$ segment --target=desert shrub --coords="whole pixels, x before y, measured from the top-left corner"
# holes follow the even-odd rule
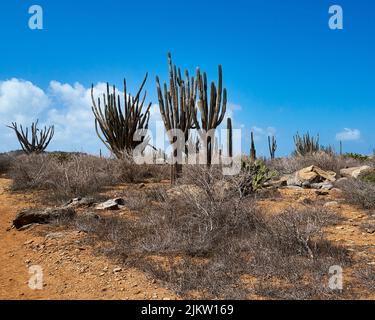
[[[13,163],[9,172],[10,177],[13,179],[12,189],[16,191],[25,190],[44,190],[46,199],[53,201],[65,201],[75,197],[81,197],[94,195],[102,191],[104,187],[123,182],[141,182],[147,179],[156,180],[161,180],[165,175],[165,169],[161,166],[143,166],[137,165],[128,160],[122,159],[112,159],[100,158],[93,156],[81,154],[54,153],[50,154],[30,155],[23,155],[16,158]]]
[[[374,183],[375,183],[375,168],[374,170],[366,172],[359,176],[359,179],[365,182]]]
[[[0,154],[0,174],[7,173],[7,172],[10,168],[12,163],[13,157],[7,154]]]
[[[345,158],[347,158],[357,160],[363,162],[367,161],[368,159],[369,161],[369,157],[368,156],[356,153],[347,153],[342,156]]]
[[[304,156],[303,157],[299,156],[286,157],[267,161],[267,166],[271,169],[275,170],[281,174],[289,174],[309,166],[313,165],[325,170],[333,171],[339,173],[341,169],[361,165],[361,162],[358,160],[350,158],[345,158],[324,152],[318,152],[313,154]]]
[[[9,174],[13,181],[12,186],[13,190],[42,190],[46,191],[44,194],[48,200],[65,201],[74,197],[82,197],[95,194],[101,190],[105,186],[111,185],[118,180],[117,173],[112,170],[110,161],[105,159],[100,159],[96,157],[83,155],[72,155],[70,159],[66,159],[62,160],[53,155],[45,154],[39,155],[26,155],[17,157],[13,164]]]
[[[197,297],[197,292],[205,298],[246,298],[252,290],[242,280],[245,275],[256,276],[262,284],[268,282],[273,276],[277,282],[286,281],[290,289],[281,286],[277,291],[265,287],[252,289],[262,296],[284,298],[304,298],[335,297],[326,287],[326,277],[330,265],[343,265],[348,262],[345,249],[337,247],[324,238],[324,228],[339,221],[337,216],[320,208],[291,209],[279,215],[267,216],[257,208],[256,202],[252,196],[245,196],[235,187],[236,183],[220,174],[215,166],[208,170],[194,166],[196,172],[185,173],[183,180],[189,184],[178,185],[168,190],[154,189],[146,197],[148,202],[143,207],[142,213],[135,219],[122,218],[114,215],[98,218],[94,216],[79,217],[72,223],[76,227],[87,232],[100,252],[107,254],[129,266],[138,268],[164,283],[180,295],[188,298]]]
[[[343,191],[344,198],[351,204],[357,205],[365,209],[375,209],[375,183],[361,180],[361,179],[355,180],[357,179],[349,179],[340,182],[336,185]]]

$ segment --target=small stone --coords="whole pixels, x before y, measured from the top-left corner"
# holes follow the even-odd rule
[[[344,227],[343,226],[339,226],[335,228],[338,230],[344,230]]]
[[[117,273],[122,271],[122,268],[120,267],[115,268],[113,269],[113,273]]]
[[[171,300],[170,298],[166,297],[165,297],[162,299],[168,301]]]
[[[33,240],[29,240],[25,242],[24,241],[24,245],[28,245],[33,243],[35,241]]]
[[[367,263],[367,265],[372,265],[370,266],[375,265],[375,261],[374,261]]]
[[[103,272],[98,275],[101,276],[101,277],[105,275],[105,272],[104,274]]]
[[[339,205],[337,201],[331,201],[326,203],[325,202],[324,207],[335,207]]]

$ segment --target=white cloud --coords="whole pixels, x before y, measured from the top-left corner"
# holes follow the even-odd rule
[[[251,130],[254,134],[254,140],[256,141],[260,141],[269,136],[273,136],[276,134],[276,130],[275,128],[270,126],[266,128],[262,128],[255,126],[254,125],[251,129]]]
[[[40,117],[42,112],[48,108],[50,104],[50,99],[44,91],[30,82],[13,78],[12,80],[0,81],[0,142],[1,140],[0,150],[6,150],[19,148],[18,141],[12,138],[13,134],[11,130],[5,126],[8,125],[12,122],[16,122],[20,124],[28,124]]]
[[[101,148],[103,152],[107,152],[106,148],[99,139],[95,131],[94,118],[91,108],[92,103],[91,98],[91,88],[86,88],[78,82],[73,85],[56,81],[51,81],[47,90],[42,89],[28,81],[15,79],[0,82],[0,152],[19,148],[18,142],[11,130],[5,126],[11,122],[16,121],[24,126],[30,126],[31,122],[40,119],[40,126],[51,125],[55,125],[55,135],[49,147],[49,150],[81,151],[94,153],[98,153]],[[158,105],[153,105],[151,109],[150,125],[150,129],[155,129],[155,122],[161,120],[158,110]],[[94,97],[102,97],[102,93],[106,92],[106,83],[98,83],[94,88]],[[122,101],[123,92],[118,91]]]
[[[361,134],[360,130],[356,129],[344,128],[344,131],[340,132],[336,134],[336,140],[341,141],[355,141],[360,139],[361,138]]]

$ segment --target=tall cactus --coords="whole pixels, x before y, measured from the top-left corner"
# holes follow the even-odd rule
[[[168,133],[169,143],[174,144],[178,139],[169,131],[176,129],[180,130],[184,133],[185,145],[189,138],[189,131],[193,125],[193,111],[195,107],[196,99],[196,87],[194,77],[189,78],[189,73],[186,69],[185,76],[185,82],[182,77],[180,69],[173,65],[171,54],[168,52],[169,78],[169,91],[167,84],[164,82],[164,91],[162,91],[158,75],[156,78],[158,97],[160,110],[164,125]],[[181,175],[182,169],[182,164],[177,162],[171,166],[171,183],[175,183],[176,179]],[[177,147],[174,145],[173,155],[175,161],[178,155]],[[185,152],[187,152],[187,148],[185,148]]]
[[[233,156],[233,135],[232,122],[231,118],[228,118],[227,121],[227,143],[228,155],[231,159]]]
[[[270,155],[270,156],[272,160],[275,159],[276,149],[277,151],[277,144],[275,136],[272,136],[272,139],[269,135],[268,138],[268,144]]]
[[[319,139],[319,135],[317,135],[317,137],[310,136],[309,132],[308,132],[301,137],[298,133],[294,136],[295,149],[294,154],[299,156],[303,156],[314,153],[320,151]]]
[[[111,94],[108,82],[107,85],[107,93],[103,95],[104,114],[101,105],[101,100],[99,97],[97,105],[94,96],[94,85],[91,89],[92,108],[95,118],[95,126],[98,137],[111,152],[119,158],[123,157],[125,152],[130,152],[145,141],[143,137],[140,141],[134,141],[134,135],[137,130],[147,129],[150,116],[150,112],[151,102],[148,106],[145,113],[142,112],[147,93],[145,91],[141,100],[140,96],[147,79],[147,73],[135,97],[127,93],[126,81],[124,78],[124,108],[122,111],[120,95],[116,93],[116,89],[114,85]]]
[[[38,119],[35,123],[33,122],[31,126],[31,139],[29,142],[28,132],[29,132],[28,128],[24,131],[21,124],[19,130],[16,122],[12,123],[12,125],[7,127],[13,130],[16,134],[18,140],[23,150],[26,154],[37,153],[41,153],[45,151],[48,146],[54,135],[54,127],[53,125],[48,128],[44,126],[44,130],[40,130],[38,127]]]
[[[226,112],[227,100],[227,90],[222,88],[222,66],[218,65],[218,86],[216,87],[215,83],[211,82],[210,98],[208,95],[207,90],[207,76],[204,71],[203,78],[198,67],[197,72],[197,85],[199,92],[198,109],[199,107],[201,122],[198,121],[197,110],[193,107],[193,116],[195,127],[202,136],[202,129],[207,133],[211,130],[216,130],[223,120]],[[212,161],[212,153],[213,151],[212,146],[213,142],[210,136],[207,136],[207,141],[204,141],[207,153],[207,165],[210,166]]]
[[[250,156],[250,160],[251,162],[255,162],[256,158],[256,151],[254,139],[254,134],[255,133],[251,132],[251,139]]]

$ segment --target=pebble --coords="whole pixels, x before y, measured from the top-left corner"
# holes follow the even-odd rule
[[[118,267],[116,268],[114,268],[113,271],[115,273],[121,272],[122,270],[122,268]]]
[[[24,245],[28,245],[33,243],[35,241],[33,240],[29,240],[25,242],[24,241]]]

